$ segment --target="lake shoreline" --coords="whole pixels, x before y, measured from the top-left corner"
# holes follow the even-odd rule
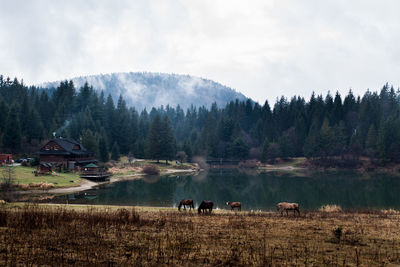
[[[110,184],[122,181],[140,179],[142,179],[148,175],[141,173],[136,174],[120,175],[115,176],[111,176],[109,181],[99,182],[95,182],[85,179],[81,178],[78,185],[76,185],[69,187],[62,187],[50,189],[46,191],[42,190],[24,190],[12,191],[13,193],[31,195],[29,194],[36,195],[63,194],[76,193],[96,188],[103,185]],[[168,175],[181,174],[195,175],[204,170],[189,170],[173,169],[169,169],[158,176]]]

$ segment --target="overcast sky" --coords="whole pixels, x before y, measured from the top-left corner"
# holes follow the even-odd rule
[[[363,94],[367,88],[378,91],[386,81],[398,88],[400,84],[400,0],[388,0],[325,0],[293,1],[283,0],[238,1],[232,0],[142,0],[91,0],[68,1],[54,0],[0,0],[0,74],[21,78],[28,84],[64,79],[82,75],[117,72],[140,72],[144,71],[187,74],[208,78],[233,88],[262,103],[267,99],[275,103],[275,98],[282,95],[289,97],[300,95],[309,99],[312,91],[324,95],[330,90],[333,94],[338,90],[344,95],[351,87],[356,94]]]

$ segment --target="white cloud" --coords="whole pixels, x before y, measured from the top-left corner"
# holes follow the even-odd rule
[[[400,86],[399,65],[400,56],[399,41],[400,19],[397,13],[400,8],[400,2],[393,0],[376,1],[312,0],[299,1],[287,0],[253,1],[249,2],[228,0],[158,1],[154,0],[132,1],[126,0],[108,1],[104,0],[62,1],[41,0],[36,1],[4,0],[0,11],[0,74],[23,78],[28,83],[37,83],[90,74],[117,72],[148,71],[189,74],[208,78],[232,87],[262,103],[267,97],[270,102],[280,95],[290,97],[296,94],[309,98],[312,91],[324,94],[328,91],[345,93],[351,88],[360,95],[368,88],[377,89],[387,82]]]

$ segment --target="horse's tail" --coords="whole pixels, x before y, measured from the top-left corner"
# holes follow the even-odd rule
[[[201,213],[201,209],[199,205],[198,212],[199,215]]]

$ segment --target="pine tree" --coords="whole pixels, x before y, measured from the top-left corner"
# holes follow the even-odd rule
[[[117,161],[119,160],[120,156],[120,151],[117,143],[115,142],[114,142],[111,152],[111,159]]]
[[[191,162],[192,158],[193,155],[191,146],[189,142],[189,141],[186,140],[183,145],[183,151],[186,153],[188,162]]]
[[[230,147],[230,157],[238,159],[244,159],[248,156],[249,152],[249,148],[246,143],[241,139],[243,138],[236,138]]]
[[[168,160],[172,160],[174,158],[175,154],[175,143],[174,134],[172,128],[170,124],[170,121],[167,115],[164,115],[164,116],[161,128],[161,137],[160,135],[161,141],[161,159],[162,159],[166,160],[166,164],[168,164]]]
[[[148,150],[148,154],[149,158],[157,160],[158,163],[160,159],[161,159],[163,155],[162,152],[162,141],[161,137],[162,131],[162,126],[161,119],[159,115],[156,115],[151,125],[147,144]]]
[[[376,152],[377,138],[377,134],[375,128],[373,124],[371,124],[370,128],[369,128],[366,140],[365,148],[366,150],[366,154],[371,157],[371,159],[375,156]]]
[[[99,157],[100,161],[104,162],[108,162],[109,158],[109,153],[107,147],[106,141],[104,137],[101,137],[99,140]]]
[[[267,138],[265,138],[263,143],[262,145],[261,156],[261,160],[262,162],[266,162],[267,156],[267,151],[269,147],[269,142]]]
[[[92,152],[97,156],[99,155],[99,143],[98,136],[91,131],[91,130],[88,129],[83,131],[81,136],[82,144],[86,149]]]
[[[114,141],[116,141],[120,148],[120,152],[123,154],[127,154],[128,153],[130,149],[131,140],[132,134],[131,136],[130,118],[128,110],[126,106],[126,104],[122,97],[123,96],[120,96],[118,101],[117,108],[115,114],[114,132],[113,137],[114,137]]]
[[[18,109],[16,105],[14,105],[10,110],[8,114],[3,141],[3,146],[8,149],[13,153],[17,151],[21,148],[21,131],[20,122],[18,116]]]
[[[26,132],[26,136],[29,142],[34,139],[39,140],[43,139],[43,131],[44,133],[43,125],[41,121],[38,113],[35,108],[31,108],[30,112],[27,115],[28,118],[27,123],[26,121],[29,130]]]
[[[273,142],[269,144],[266,154],[266,159],[272,163],[275,163],[276,158],[280,157],[281,154],[278,143]]]
[[[319,146],[321,150],[319,154],[323,157],[329,156],[333,154],[334,142],[334,137],[333,132],[330,126],[329,125],[329,121],[327,117],[326,116],[321,127],[320,132],[319,142],[320,142]]]
[[[7,104],[0,98],[0,131],[3,132],[4,132],[6,125],[7,120],[7,116],[9,111]]]

